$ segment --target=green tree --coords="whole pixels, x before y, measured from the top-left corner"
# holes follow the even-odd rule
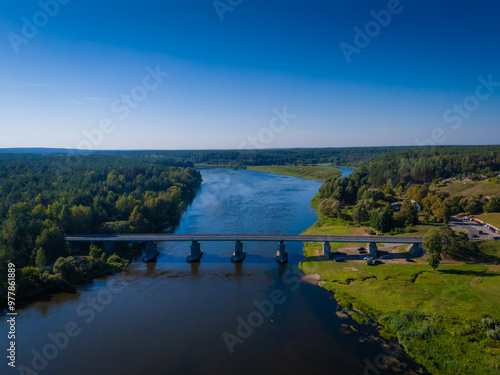
[[[45,254],[48,264],[50,264],[56,260],[59,256],[65,256],[69,254],[69,246],[65,239],[63,231],[58,226],[54,226],[43,230],[41,234],[37,238],[35,244],[36,248],[41,248]]]
[[[441,254],[443,250],[443,244],[442,233],[437,229],[433,229],[428,232],[424,238],[423,246],[428,255],[428,264],[435,270],[437,269],[441,260]]]
[[[102,255],[104,252],[102,249],[93,242],[90,245],[89,256],[94,259],[100,259]]]
[[[483,207],[484,211],[487,212],[500,212],[500,197],[491,197],[488,203],[486,203]]]
[[[59,257],[56,261],[53,268],[53,273],[60,273],[63,279],[70,283],[74,281],[78,278],[77,272],[78,262],[73,256],[67,258]]]
[[[466,207],[465,205],[465,210],[468,214],[472,214],[472,215],[481,213],[481,212],[483,208],[483,204],[480,198],[478,197],[470,197],[467,202]]]
[[[377,230],[384,233],[390,232],[393,228],[394,223],[393,216],[393,212],[391,206],[387,204],[385,207],[372,211],[372,214],[370,220],[372,226]]]
[[[364,201],[360,201],[353,209],[352,213],[352,217],[355,222],[359,224],[368,221],[370,217],[370,215],[366,205]]]
[[[402,214],[403,213],[405,220],[405,226],[414,226],[418,224],[418,210],[415,204],[411,203],[411,201],[407,199],[403,202],[401,210]]]
[[[329,216],[335,217],[340,217],[341,215],[342,207],[340,201],[336,199],[332,198],[330,198],[322,200],[319,208],[322,213]]]
[[[441,256],[440,254],[435,252],[430,252],[428,258],[428,264],[435,270],[437,269],[439,265],[441,260]]]
[[[43,248],[40,247],[37,251],[36,260],[36,265],[40,268],[44,268],[47,264],[47,259],[44,251]]]

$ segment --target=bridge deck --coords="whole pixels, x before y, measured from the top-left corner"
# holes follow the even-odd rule
[[[339,242],[362,243],[370,242],[381,243],[405,243],[412,244],[423,243],[423,237],[369,236],[341,236],[319,235],[259,235],[237,234],[227,235],[223,234],[193,235],[185,235],[179,234],[175,235],[167,234],[104,234],[102,235],[72,235],[66,236],[66,240],[70,242],[115,242],[119,241],[128,242],[133,242],[152,241],[156,242],[169,241],[234,241],[238,240],[245,241],[277,241],[300,242]]]

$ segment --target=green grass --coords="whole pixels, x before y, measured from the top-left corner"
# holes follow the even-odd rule
[[[478,242],[478,246],[480,251],[484,254],[488,256],[492,256],[497,257],[500,259],[500,241],[498,240],[485,240],[487,241],[482,241]]]
[[[483,194],[485,196],[497,195],[500,196],[500,185],[489,181],[472,181],[468,182],[462,181],[454,181],[450,183],[446,183],[446,185],[438,188],[438,190],[448,192],[451,196],[458,195],[468,197],[479,194]]]
[[[478,218],[499,229],[500,229],[500,213],[484,213],[480,215],[475,216]]]
[[[312,226],[301,234],[316,235],[357,235],[356,230],[360,228],[350,227],[344,224],[333,225],[330,223],[325,223],[320,226]],[[310,257],[319,256],[323,255],[322,243],[318,242],[304,242],[304,253],[306,257]],[[334,242],[330,243],[332,251],[336,251],[342,248],[351,247],[366,246],[366,242],[357,244],[358,243],[347,243]],[[367,241],[369,238],[367,235]]]
[[[415,263],[389,263],[373,266],[354,261],[340,263],[311,261],[301,262],[301,268],[307,273],[319,274],[323,281],[321,286],[335,293],[337,301],[344,306],[356,309],[374,317],[384,325],[383,333],[390,338],[397,338],[408,353],[435,374],[454,374],[458,373],[473,374],[496,374],[500,368],[500,342],[486,337],[486,331],[479,325],[484,313],[500,321],[500,265],[496,264],[467,264],[451,261],[443,263],[435,272],[428,266],[425,259],[417,259]],[[479,242],[480,250],[491,256],[500,256],[500,243],[491,240]]]
[[[280,165],[273,165],[269,166],[247,166],[246,169],[251,170],[291,176],[298,177],[320,181],[325,181],[331,178],[336,178],[340,177],[341,173],[338,169],[332,168],[328,168],[312,166],[294,166],[288,165],[284,166]]]

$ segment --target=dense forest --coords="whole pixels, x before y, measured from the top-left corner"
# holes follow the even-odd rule
[[[368,224],[381,232],[390,233],[398,233],[411,232],[418,221],[417,205],[411,202],[417,202],[423,208],[427,222],[447,222],[451,216],[461,213],[476,214],[483,212],[500,212],[500,197],[486,197],[480,194],[468,197],[452,196],[448,193],[435,189],[444,178],[457,177],[467,177],[474,178],[478,176],[491,177],[491,181],[499,183],[498,173],[500,169],[500,146],[449,146],[451,147],[423,148],[397,151],[378,156],[364,163],[348,177],[328,180],[320,189],[319,198],[319,209],[324,214],[349,220],[359,224]],[[395,210],[391,204],[402,200],[401,207]],[[497,190],[500,192],[500,183]]]
[[[201,175],[190,162],[170,160],[165,158],[128,157],[97,155],[79,156],[69,164],[66,156],[0,155],[0,269],[0,274],[4,274],[7,263],[12,262],[19,268],[25,268],[26,278],[33,277],[27,274],[35,272],[30,266],[44,267],[55,262],[60,257],[70,256],[68,245],[63,238],[65,234],[104,233],[158,231],[177,223],[182,212],[194,197],[201,182]],[[69,165],[73,168],[60,168]],[[115,257],[110,260],[120,261]]]
[[[33,265],[36,257],[35,250],[42,248],[49,263],[53,263],[61,253],[63,245],[54,247],[49,239],[60,238],[61,234],[154,231],[176,223],[182,211],[193,198],[201,181],[200,173],[187,163],[160,159],[105,156],[84,156],[78,168],[61,174],[57,164],[65,161],[65,157],[3,156],[0,160],[0,238],[3,258],[7,252],[17,266]]]
[[[362,167],[367,170],[367,177],[374,186],[383,186],[389,179],[395,184],[401,181],[407,183],[427,183],[439,178],[443,179],[456,176],[466,176],[474,174],[481,174],[490,175],[494,172],[500,171],[500,146],[442,146],[440,147],[428,147],[407,149],[384,154],[362,163]]]
[[[357,166],[362,162],[381,154],[398,150],[406,149],[406,147],[352,147],[350,148],[329,148],[307,149],[258,149],[252,150],[248,149],[240,150],[190,150],[168,151],[92,151],[99,154],[153,157],[163,157],[171,159],[182,159],[198,164],[244,166],[279,165],[306,165],[326,163],[337,166]],[[11,151],[40,154],[66,154],[71,151],[77,154],[85,153],[84,151],[56,149],[16,149]]]

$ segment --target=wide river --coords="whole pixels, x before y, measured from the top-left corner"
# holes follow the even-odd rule
[[[275,261],[276,243],[243,243],[247,255],[243,264],[234,264],[229,260],[235,245],[230,242],[201,242],[203,257],[200,264],[188,264],[185,259],[189,252],[190,243],[164,243],[159,246],[160,255],[156,264],[145,264],[137,260],[119,274],[99,279],[78,288],[75,294],[60,293],[44,301],[33,303],[20,310],[17,319],[17,370],[7,367],[5,358],[7,323],[4,315],[0,323],[2,358],[0,373],[81,375],[98,374],[337,374],[403,374],[418,367],[404,355],[396,351],[390,360],[397,368],[387,367],[390,355],[373,338],[378,336],[372,327],[361,326],[342,314],[331,294],[306,281],[297,266],[303,258],[301,244],[287,243],[290,262],[282,267]],[[218,168],[202,170],[203,184],[193,203],[183,215],[176,234],[232,234],[237,233],[298,234],[313,224],[317,217],[308,203],[321,186],[320,182],[253,171]],[[23,364],[25,372],[18,372]]]

